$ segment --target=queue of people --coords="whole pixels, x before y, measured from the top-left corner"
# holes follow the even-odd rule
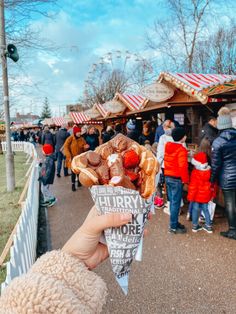
[[[45,254],[37,260],[28,273],[13,280],[3,293],[0,299],[0,312],[4,313],[39,312],[48,312],[53,313],[68,312],[101,313],[107,294],[107,289],[103,280],[91,270],[105,260],[109,255],[107,246],[99,242],[102,233],[106,228],[121,226],[128,223],[132,220],[132,215],[115,213],[98,216],[96,208],[93,207],[82,225],[67,242],[61,250],[55,250]],[[171,121],[165,121],[162,125],[162,130],[158,134],[157,157],[160,163],[167,190],[167,198],[170,204],[170,219],[169,232],[173,234],[181,234],[186,233],[186,227],[179,222],[179,214],[184,187],[188,187],[187,197],[191,205],[192,225],[192,232],[198,232],[203,229],[209,233],[213,232],[211,219],[208,209],[208,202],[215,197],[217,184],[222,189],[225,200],[225,208],[229,227],[227,231],[221,232],[222,236],[236,240],[236,210],[235,206],[236,196],[236,131],[233,127],[229,109],[222,107],[219,112],[216,120],[217,134],[213,140],[205,127],[198,151],[194,156],[189,156],[186,146],[186,134],[184,128],[177,126]],[[68,168],[73,157],[87,149],[94,148],[98,143],[96,130],[74,126],[71,136],[63,125],[56,135],[55,148],[52,143],[44,142],[42,149],[46,158],[42,165],[40,179],[44,186],[42,190],[46,201],[55,198],[50,192],[49,185],[53,183],[56,169],[54,155],[60,151],[66,160]],[[142,145],[151,140],[149,136],[151,128],[145,122],[142,133],[137,138],[141,137]],[[129,138],[139,135],[134,121],[129,120],[126,126]],[[106,130],[109,136],[114,136],[116,132],[124,132],[120,125],[112,135],[111,129]],[[206,219],[204,225],[199,224],[199,217],[202,211]],[[189,166],[190,160],[193,168],[190,175]],[[211,154],[207,154],[209,144],[211,147]],[[46,134],[45,141],[51,138]],[[202,152],[202,147],[207,149]],[[152,148],[153,143],[149,142]]]
[[[208,211],[208,203],[214,199],[216,195],[217,185],[222,189],[225,201],[225,209],[227,214],[229,230],[220,234],[226,237],[236,239],[236,216],[235,201],[236,179],[236,131],[233,127],[229,110],[223,106],[216,117],[210,116],[199,136],[200,140],[197,154],[190,156],[186,145],[186,135],[184,127],[180,127],[176,121],[166,120],[155,129],[151,121],[144,121],[141,128],[136,119],[129,119],[125,126],[119,123],[113,126],[110,125],[100,133],[94,126],[85,126],[79,127],[75,125],[69,130],[65,124],[55,133],[45,126],[39,142],[45,147],[51,146],[50,153],[54,156],[50,161],[57,159],[56,175],[60,179],[62,166],[65,176],[71,175],[71,188],[74,193],[81,185],[77,175],[71,171],[71,162],[74,157],[88,150],[94,150],[100,144],[105,143],[121,132],[142,145],[154,153],[160,165],[160,171],[157,177],[157,192],[153,203],[158,207],[164,207],[164,211],[170,215],[169,232],[174,233],[186,233],[186,228],[178,222],[180,209],[183,204],[183,191],[188,191],[186,197],[189,204],[187,219],[192,221],[192,231],[197,232],[203,229],[209,233],[213,233],[212,220]],[[41,179],[47,186],[42,188],[44,199],[43,204],[55,204],[55,197],[50,195],[48,186],[54,182]],[[205,225],[199,224],[199,218],[203,214]],[[166,198],[162,197],[166,191]]]

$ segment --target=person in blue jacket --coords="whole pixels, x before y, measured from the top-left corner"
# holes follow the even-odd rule
[[[56,157],[54,153],[53,154],[54,149],[52,145],[50,144],[44,144],[42,148],[42,152],[45,157],[45,159],[41,164],[41,168],[39,178],[40,183],[41,181],[41,189],[43,196],[44,200],[40,204],[41,206],[50,207],[54,205],[57,201],[57,200],[53,194],[50,189],[50,186],[53,184],[55,175],[55,165]]]
[[[236,130],[232,126],[232,120],[229,109],[225,107],[223,107],[218,111],[217,126],[220,132],[219,136],[213,141],[212,148],[212,169],[211,182],[214,183],[217,181],[223,192],[225,203],[225,210],[226,210],[229,228],[228,231],[221,232],[222,236],[236,240]]]

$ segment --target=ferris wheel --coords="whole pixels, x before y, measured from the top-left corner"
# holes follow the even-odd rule
[[[86,79],[84,82],[84,100],[88,102],[100,101],[104,102],[111,99],[115,92],[124,92],[137,94],[141,88],[153,78],[153,69],[151,63],[146,59],[136,53],[132,53],[129,51],[124,51],[116,50],[118,51],[109,52],[99,58],[97,62],[91,65]]]

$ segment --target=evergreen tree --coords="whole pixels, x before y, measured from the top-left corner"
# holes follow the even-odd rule
[[[43,119],[47,118],[51,118],[51,112],[48,99],[49,98],[45,97],[43,109],[41,114],[41,118]]]

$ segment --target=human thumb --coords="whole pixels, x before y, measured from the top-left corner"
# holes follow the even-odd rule
[[[86,226],[91,230],[94,230],[95,233],[99,233],[106,229],[110,227],[118,227],[123,225],[126,224],[131,221],[132,217],[132,214],[126,213],[109,213],[109,214],[97,216],[90,220],[90,226]]]

